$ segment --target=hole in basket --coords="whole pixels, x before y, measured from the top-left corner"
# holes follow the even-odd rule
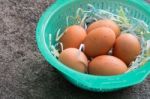
[[[101,3],[101,7],[103,10],[104,6],[104,2]]]

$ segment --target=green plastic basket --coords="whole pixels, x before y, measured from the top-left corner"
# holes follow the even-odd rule
[[[128,73],[123,74],[114,76],[97,76],[86,74],[81,73],[71,69],[64,65],[60,62],[51,54],[49,44],[49,35],[51,32],[52,36],[52,44],[56,44],[55,39],[56,33],[59,28],[65,29],[66,25],[66,16],[70,15],[74,16],[77,9],[77,8],[81,7],[85,9],[87,9],[87,5],[88,3],[93,5],[97,8],[100,8],[106,10],[109,8],[111,12],[116,13],[116,9],[119,9],[121,5],[125,8],[129,9],[128,17],[129,16],[130,16],[143,20],[150,26],[150,5],[147,3],[141,0],[58,0],[44,12],[38,23],[36,31],[36,38],[39,50],[48,62],[59,71],[60,71],[63,76],[69,81],[73,84],[83,89],[91,91],[100,92],[100,91],[105,92],[112,91],[120,89],[127,87],[132,86],[141,82],[150,74],[150,62],[148,62],[143,66],[139,68]],[[147,38],[150,39],[150,37]]]

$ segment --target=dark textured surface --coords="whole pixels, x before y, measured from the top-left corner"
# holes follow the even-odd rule
[[[75,87],[64,79],[61,75],[46,62],[40,54],[36,46],[35,39],[35,30],[36,24],[43,10],[53,2],[53,0],[0,0],[0,99],[107,99],[105,98],[114,99],[150,99],[150,78],[147,79],[142,83],[133,87],[119,91],[115,92],[107,93],[96,93],[85,91]]]

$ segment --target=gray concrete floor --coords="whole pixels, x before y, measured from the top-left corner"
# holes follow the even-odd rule
[[[150,78],[146,79],[143,83],[120,91],[108,93],[96,93],[85,91],[75,87],[67,81],[53,68],[45,61],[38,51],[35,41],[35,32],[36,24],[43,10],[53,2],[53,0],[0,0],[0,99],[107,99],[105,98],[114,99],[150,99]]]

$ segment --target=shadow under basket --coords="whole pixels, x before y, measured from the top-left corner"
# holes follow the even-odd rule
[[[55,39],[57,30],[60,28],[62,29],[60,30],[64,30],[66,26],[66,17],[69,16],[75,16],[76,12],[78,8],[88,9],[87,4],[92,4],[94,7],[106,10],[110,9],[109,10],[109,11],[115,14],[116,12],[117,14],[116,9],[119,9],[121,5],[123,8],[127,8],[129,12],[128,13],[127,15],[142,20],[150,26],[150,5],[142,0],[58,0],[44,12],[38,23],[36,31],[36,39],[38,46],[39,49],[41,53],[48,62],[60,72],[69,81],[73,84],[83,89],[96,92],[105,92],[112,91],[120,89],[127,87],[132,86],[141,82],[149,75],[150,71],[150,62],[145,63],[144,65],[130,72],[119,75],[111,76],[98,76],[86,74],[81,73],[71,69],[64,65],[55,58],[52,54],[50,50],[49,34],[53,35],[52,36],[52,44],[56,43]]]

